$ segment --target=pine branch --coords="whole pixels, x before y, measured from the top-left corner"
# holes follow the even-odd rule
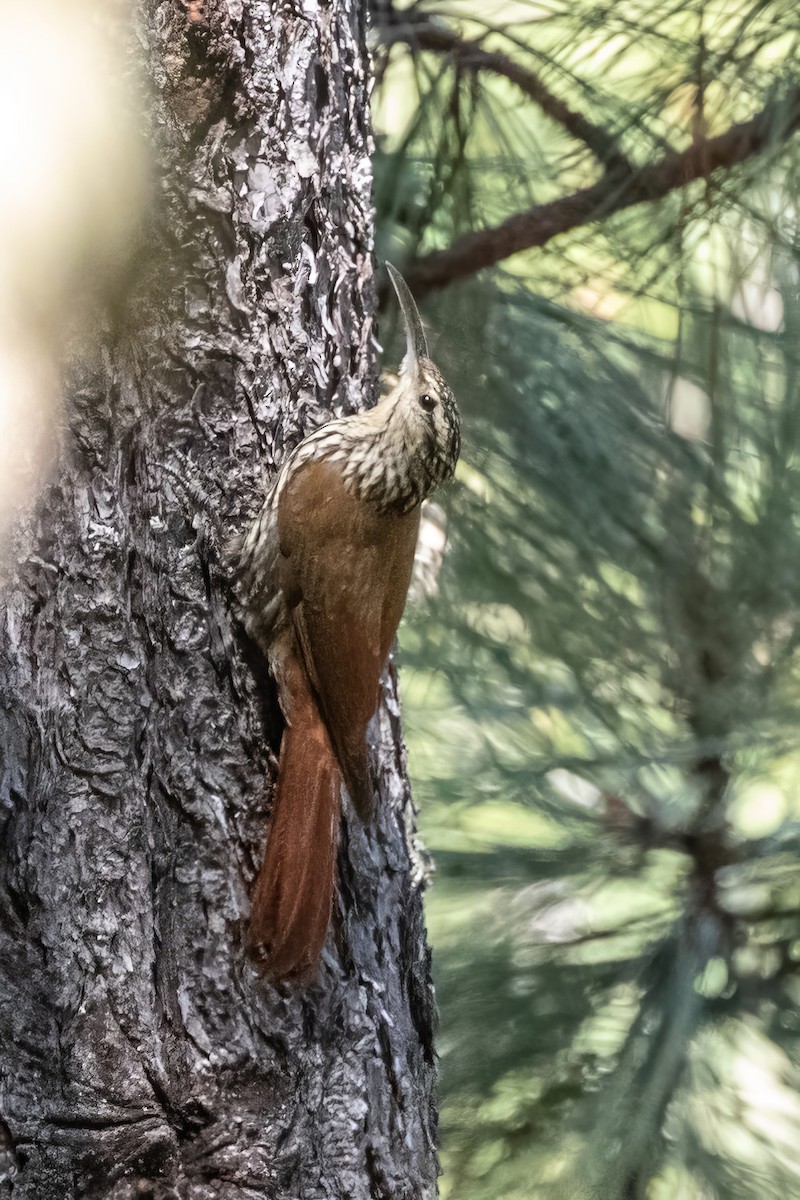
[[[545,114],[564,128],[577,140],[585,144],[610,173],[629,174],[634,168],[621,150],[614,135],[571,108],[552,92],[537,74],[501,52],[484,49],[477,40],[466,40],[445,24],[429,17],[404,10],[380,15],[380,38],[387,47],[399,43],[407,44],[413,49],[443,53],[452,58],[461,69],[473,72],[487,71],[506,78],[537,104]]]
[[[404,276],[417,295],[444,287],[523,250],[546,245],[553,237],[583,225],[590,224],[637,204],[658,202],[671,192],[701,178],[706,180],[716,171],[731,168],[790,138],[800,127],[800,87],[795,87],[780,100],[769,103],[753,119],[733,125],[718,137],[697,139],[683,152],[672,151],[639,169],[636,174],[625,178],[608,172],[597,183],[554,201],[515,214],[494,227],[473,232],[458,239],[448,250],[434,252],[404,266]]]

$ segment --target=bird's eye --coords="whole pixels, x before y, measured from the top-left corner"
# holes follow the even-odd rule
[[[424,411],[431,412],[435,409],[436,403],[435,399],[428,393],[420,395],[419,402]]]

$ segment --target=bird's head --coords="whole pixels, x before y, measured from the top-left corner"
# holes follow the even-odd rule
[[[454,395],[441,372],[429,356],[426,336],[416,304],[404,279],[392,265],[387,263],[387,269],[401,306],[407,338],[406,352],[401,364],[398,383],[387,398],[394,410],[392,424],[398,419],[402,420],[403,436],[416,446],[429,465],[431,487],[450,478],[454,472],[460,449],[460,421]]]

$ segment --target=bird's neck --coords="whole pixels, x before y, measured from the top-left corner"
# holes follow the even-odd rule
[[[409,418],[406,405],[389,395],[370,411],[354,417],[352,430],[348,430],[348,453],[343,462],[343,471],[346,484],[359,499],[376,506],[379,510],[399,515],[408,512],[422,502],[435,484],[430,471],[431,449],[423,427]]]
[[[334,420],[308,436],[297,448],[282,470],[273,493],[273,504],[277,501],[290,474],[308,461],[327,461],[340,467],[347,487],[353,495],[387,513],[402,515],[420,504],[438,480],[431,474],[431,466],[435,459],[422,429],[409,418],[405,405],[393,392],[371,409]]]

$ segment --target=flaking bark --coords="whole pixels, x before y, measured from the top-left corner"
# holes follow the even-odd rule
[[[152,0],[141,4],[137,45],[153,90],[151,132],[159,157],[153,213],[138,261],[136,288],[70,373],[62,459],[33,516],[13,535],[0,616],[0,1198],[62,1200],[68,1197],[259,1197],[417,1200],[435,1195],[432,1003],[409,797],[393,679],[374,725],[382,794],[372,828],[347,816],[340,853],[342,892],[318,983],[308,990],[272,989],[244,953],[248,889],[264,847],[279,720],[263,661],[241,632],[224,575],[219,545],[254,516],[266,476],[300,436],[325,417],[370,402],[375,384],[367,67],[362,12],[357,0],[188,4]]]

